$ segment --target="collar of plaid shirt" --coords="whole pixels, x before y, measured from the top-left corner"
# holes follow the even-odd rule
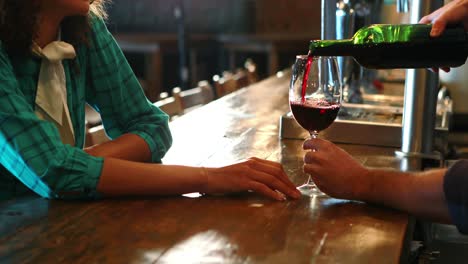
[[[32,51],[35,55],[42,58],[42,62],[39,75],[36,99],[36,114],[39,118],[53,122],[57,126],[63,143],[66,144],[74,145],[75,141],[73,127],[68,108],[67,99],[66,79],[62,61],[64,59],[73,59],[76,55],[75,50],[72,45],[62,41],[53,41],[42,49],[34,42]]]

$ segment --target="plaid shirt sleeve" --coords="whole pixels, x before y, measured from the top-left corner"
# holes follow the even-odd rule
[[[49,198],[92,197],[96,195],[96,188],[102,168],[103,159],[90,156],[81,149],[62,144],[59,133],[54,124],[38,119],[34,112],[33,106],[27,102],[26,98],[21,89],[14,73],[13,68],[0,43],[0,162],[8,171],[32,190],[41,196]]]
[[[146,141],[152,154],[152,162],[161,162],[162,158],[170,147],[172,143],[172,139],[168,124],[168,116],[158,108],[149,102],[144,93],[136,77],[119,47],[101,19],[93,18],[92,23],[93,32],[90,37],[90,46],[87,61],[91,68],[87,69],[89,83],[86,98],[87,102],[101,114],[105,130],[110,138],[115,138],[127,133],[132,133],[138,135]]]

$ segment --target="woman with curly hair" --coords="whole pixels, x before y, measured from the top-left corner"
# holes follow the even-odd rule
[[[246,190],[252,190],[277,200],[284,200],[286,196],[298,198],[299,194],[283,170],[281,164],[255,158],[232,165],[219,168],[192,167],[159,164],[172,142],[167,115],[147,100],[135,76],[118,46],[104,24],[104,0],[34,0],[28,1],[0,0],[0,165],[0,199],[7,199],[33,191],[43,197],[64,199],[135,195],[162,195],[179,194],[197,191],[207,193],[221,193]],[[113,140],[83,150],[85,134],[85,103],[89,104],[100,113],[106,132]]]

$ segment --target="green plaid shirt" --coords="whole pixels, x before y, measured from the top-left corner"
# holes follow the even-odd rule
[[[92,22],[92,31],[89,35],[90,44],[76,47],[77,55],[75,61],[63,60],[66,76],[68,105],[75,135],[75,147],[62,144],[58,130],[53,123],[38,119],[34,112],[38,77],[41,64],[41,60],[33,57],[23,58],[8,57],[0,41],[0,165],[0,200],[7,199],[33,191],[41,196],[49,198],[92,198],[97,196],[96,189],[103,165],[103,159],[90,156],[82,150],[85,136],[85,103],[89,104],[101,114],[105,130],[110,138],[115,138],[125,133],[133,133],[143,138],[151,150],[153,162],[160,162],[172,143],[172,139],[168,125],[168,116],[148,101],[123,54],[102,20],[93,17]]]

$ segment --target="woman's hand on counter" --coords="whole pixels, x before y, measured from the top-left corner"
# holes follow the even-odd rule
[[[300,197],[300,193],[285,173],[281,164],[271,161],[255,158],[249,158],[248,160],[224,167],[216,168],[202,168],[206,182],[203,192],[210,194],[216,194],[251,190],[276,200],[285,200],[287,196],[296,199]]]
[[[210,168],[136,162],[108,157],[104,159],[102,172],[96,190],[105,197],[132,196],[173,195],[196,192],[211,194],[219,194],[246,191],[253,191],[276,200],[285,200],[286,196],[293,198],[300,198],[300,193],[289,179],[283,169],[281,164],[275,162],[254,158],[231,165],[218,168]]]

